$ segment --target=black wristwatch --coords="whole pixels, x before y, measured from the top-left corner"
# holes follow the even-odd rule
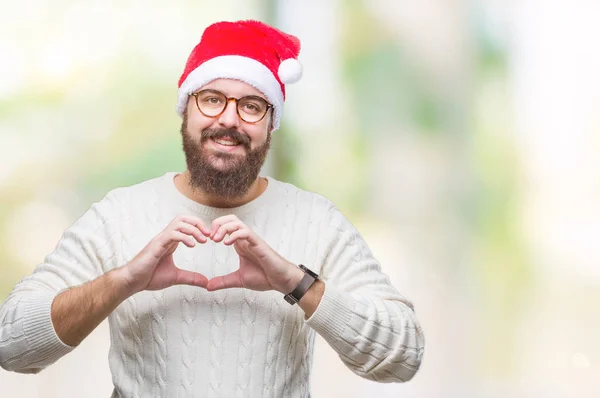
[[[300,300],[313,284],[317,280],[319,280],[319,276],[315,273],[303,265],[299,263],[299,268],[304,271],[305,275],[304,276],[296,288],[290,293],[289,293],[283,297],[289,304],[293,305],[300,301]]]

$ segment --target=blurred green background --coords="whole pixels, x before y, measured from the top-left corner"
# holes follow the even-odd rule
[[[281,0],[140,2],[131,0],[111,1],[28,0],[3,6],[0,22],[0,300],[54,248],[63,230],[110,190],[185,168],[175,107],[177,83],[188,55],[206,26],[218,20],[261,19],[301,38],[304,79],[288,88],[283,128],[276,132],[264,173],[329,197],[360,230],[395,285],[414,302],[428,340],[421,372],[407,385],[382,385],[363,380],[352,374],[320,339],[317,344],[312,387],[314,397],[600,397],[600,344],[596,336],[600,321],[594,306],[600,297],[600,54],[595,46],[600,29],[593,16],[600,15],[600,3],[587,1],[420,0],[285,1]],[[76,350],[36,377],[0,372],[3,395],[29,397],[108,396],[112,390],[107,361],[109,339],[105,323]]]

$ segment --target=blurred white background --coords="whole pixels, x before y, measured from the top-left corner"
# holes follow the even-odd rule
[[[175,112],[177,82],[188,55],[206,26],[218,20],[261,19],[301,38],[304,79],[287,89],[286,113],[281,130],[276,133],[265,173],[324,195],[333,200],[362,233],[397,288],[413,301],[427,338],[424,364],[415,378],[407,384],[375,384],[352,374],[322,340],[318,340],[312,380],[313,397],[600,397],[600,319],[595,308],[600,296],[600,54],[596,44],[600,31],[600,2],[589,0],[464,0],[242,1],[212,2],[203,0],[170,2],[26,0],[3,5],[0,15],[0,268],[0,300],[54,248],[63,230],[109,190],[184,168],[179,131],[180,120]],[[103,324],[75,351],[38,375],[20,375],[0,370],[0,395],[10,397],[108,397],[113,390],[107,360],[109,341],[107,324]]]

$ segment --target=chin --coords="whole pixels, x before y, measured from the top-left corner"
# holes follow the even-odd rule
[[[236,168],[244,160],[237,156],[229,156],[225,157],[219,156],[210,156],[210,163],[214,168],[218,170],[223,171]]]

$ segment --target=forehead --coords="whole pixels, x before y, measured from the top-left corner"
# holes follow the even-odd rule
[[[230,79],[217,79],[210,82],[201,87],[202,90],[206,89],[210,89],[217,90],[223,93],[229,97],[234,97],[239,98],[245,96],[251,95],[258,96],[262,98],[266,99],[265,95],[260,91],[254,87],[247,83],[238,80]]]

